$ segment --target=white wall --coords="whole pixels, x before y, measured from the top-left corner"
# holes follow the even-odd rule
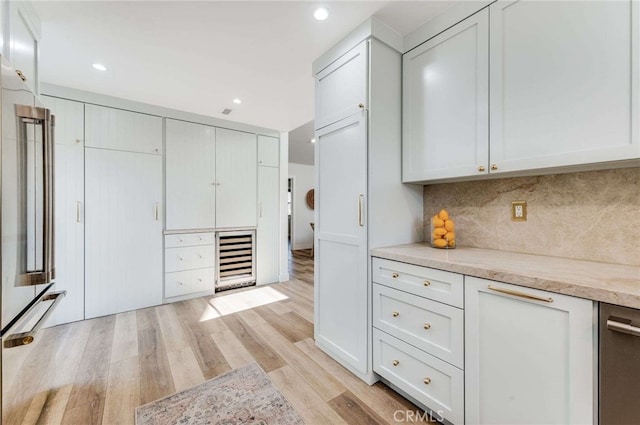
[[[294,179],[293,186],[293,221],[292,225],[293,231],[292,249],[310,249],[313,244],[313,233],[309,223],[314,222],[314,211],[307,206],[306,201],[306,193],[315,187],[315,175],[314,166],[294,163],[288,163],[288,176]]]

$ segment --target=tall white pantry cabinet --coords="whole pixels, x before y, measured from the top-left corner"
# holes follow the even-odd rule
[[[315,279],[315,341],[319,347],[366,382],[373,383],[377,379],[372,371],[371,324],[370,248],[420,241],[422,234],[422,187],[402,184],[401,179],[401,37],[374,18],[370,18],[343,41],[314,62],[313,67],[316,83],[316,142]]]

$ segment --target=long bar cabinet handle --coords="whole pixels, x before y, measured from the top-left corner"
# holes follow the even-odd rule
[[[363,208],[364,199],[364,195],[360,193],[358,201],[358,223],[360,227],[364,226]]]
[[[607,320],[607,329],[616,332],[627,334],[633,336],[640,337],[640,327],[632,325],[631,320],[617,317],[611,315]]]
[[[542,297],[535,295],[526,293],[505,288],[499,288],[492,285],[488,285],[488,289],[498,292],[514,296],[516,296],[528,299],[546,302],[550,303],[553,302],[553,299],[549,297]]]

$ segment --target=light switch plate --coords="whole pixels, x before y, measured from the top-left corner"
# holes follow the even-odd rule
[[[513,201],[511,208],[511,221],[527,221],[527,201]]]

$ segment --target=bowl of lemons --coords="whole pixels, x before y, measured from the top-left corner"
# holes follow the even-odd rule
[[[431,245],[436,248],[445,249],[451,249],[455,248],[456,244],[455,222],[454,221],[449,214],[447,210],[443,209],[431,218]]]

